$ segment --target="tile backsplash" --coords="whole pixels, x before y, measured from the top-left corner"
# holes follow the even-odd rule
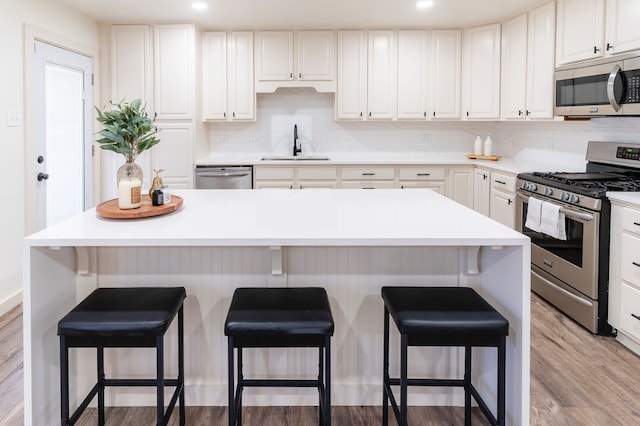
[[[275,155],[288,155],[292,148],[294,123],[298,125],[298,135],[304,154],[320,154],[334,152],[449,152],[470,153],[473,149],[473,141],[478,133],[484,139],[489,133],[494,142],[494,153],[514,158],[534,150],[544,152],[553,151],[560,155],[585,155],[588,140],[640,142],[640,117],[617,117],[597,118],[587,121],[469,121],[409,121],[351,122],[334,120],[334,94],[317,93],[314,89],[280,89],[272,94],[260,94],[257,98],[257,121],[252,123],[207,123],[209,151],[213,154],[220,153],[257,153]]]

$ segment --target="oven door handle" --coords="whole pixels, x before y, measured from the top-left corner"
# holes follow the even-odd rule
[[[579,219],[587,221],[590,221],[594,220],[594,216],[590,214],[581,212],[578,212],[573,210],[569,210],[565,208],[560,208],[560,212],[564,214],[566,215],[564,216],[574,219]]]

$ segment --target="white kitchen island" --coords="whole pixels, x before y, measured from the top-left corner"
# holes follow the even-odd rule
[[[379,289],[385,285],[430,285],[473,286],[510,321],[507,357],[507,425],[529,424],[530,241],[527,237],[429,190],[408,190],[233,191],[209,190],[175,191],[185,200],[182,209],[168,215],[134,220],[114,220],[98,218],[94,209],[25,238],[24,337],[25,425],[59,424],[59,345],[56,333],[58,320],[97,286],[185,286],[188,296],[185,302],[186,399],[189,406],[227,404],[226,339],[222,330],[233,290],[241,286],[321,286],[327,288],[336,325],[332,345],[332,392],[334,405],[380,405],[382,401],[382,340],[383,306]],[[245,376],[297,377],[317,371],[317,351],[300,349],[260,349],[245,356]],[[460,349],[412,348],[409,354],[409,375],[462,375],[464,357]],[[107,353],[106,375],[153,377],[155,369],[152,353],[147,349],[115,349]],[[311,389],[246,389],[243,397],[246,405],[317,405],[317,393]],[[493,411],[495,406],[495,349],[474,349],[478,387]],[[464,405],[461,389],[436,388],[411,388],[409,404]],[[84,394],[95,381],[95,356],[93,350],[80,350],[71,369],[79,375],[70,392]],[[155,405],[154,389],[118,388],[107,390],[107,405]],[[175,374],[175,324],[167,337],[167,376]],[[397,370],[397,352],[392,352],[392,373]],[[392,331],[392,346],[399,341]]]

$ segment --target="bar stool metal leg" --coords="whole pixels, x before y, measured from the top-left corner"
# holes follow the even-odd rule
[[[234,354],[233,337],[229,336],[228,339],[228,394],[229,426],[235,426],[236,422],[235,407],[235,390],[234,377],[235,373],[234,368]]]
[[[328,335],[325,339],[325,379],[324,383],[325,399],[324,409],[325,425],[327,426],[331,426],[331,369],[331,365],[330,358],[331,360],[330,338]]]
[[[183,308],[181,307],[178,313],[178,377],[178,385],[181,386],[181,391],[179,395],[179,405],[180,425],[184,426],[186,421],[185,393],[184,378],[184,343]]]
[[[384,311],[384,315],[383,344],[384,348],[383,359],[383,390],[382,413],[382,422],[383,426],[388,426],[388,410],[389,398],[387,390],[387,384],[389,380],[389,314],[388,310],[385,305]]]
[[[465,362],[464,381],[465,403],[465,426],[471,426],[471,374],[472,352],[472,346],[465,346]]]
[[[498,381],[497,385],[498,389],[497,398],[497,416],[496,416],[498,425],[503,426],[506,424],[506,402],[505,398],[506,390],[505,380],[506,360],[506,336],[502,336],[498,349]]]
[[[325,389],[323,385],[324,381],[323,373],[324,365],[324,356],[323,349],[321,346],[318,350],[319,359],[318,364],[318,379],[317,377],[318,385],[318,396],[319,402],[318,407],[319,425],[324,425],[325,393]]]
[[[96,348],[97,356],[98,387],[97,391],[98,403],[98,425],[105,425],[105,403],[104,399],[105,385],[104,360],[104,347],[99,346]]]
[[[61,425],[69,425],[69,384],[68,371],[69,367],[68,362],[68,349],[66,345],[66,338],[63,336],[60,337],[60,358],[61,380],[61,420]]]
[[[238,366],[237,379],[237,393],[236,398],[237,402],[236,413],[236,421],[238,426],[242,426],[242,401],[244,385],[243,364],[243,348],[238,346],[237,351],[237,362]]]
[[[408,335],[404,334],[401,334],[401,364],[400,397],[401,401],[399,426],[408,426],[407,406],[408,376],[408,366],[407,368],[408,360],[407,361],[408,353]]]
[[[164,362],[163,339],[162,335],[156,337],[157,366],[157,425],[159,426],[164,425]]]

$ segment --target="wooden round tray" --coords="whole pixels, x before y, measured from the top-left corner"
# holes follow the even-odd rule
[[[133,209],[120,209],[118,206],[118,199],[112,199],[99,204],[96,208],[97,215],[105,218],[116,219],[130,219],[150,217],[166,214],[175,211],[182,206],[183,201],[182,197],[175,195],[171,195],[171,201],[170,203],[158,206],[153,206],[150,197],[147,195],[142,195],[142,204],[140,207]]]

